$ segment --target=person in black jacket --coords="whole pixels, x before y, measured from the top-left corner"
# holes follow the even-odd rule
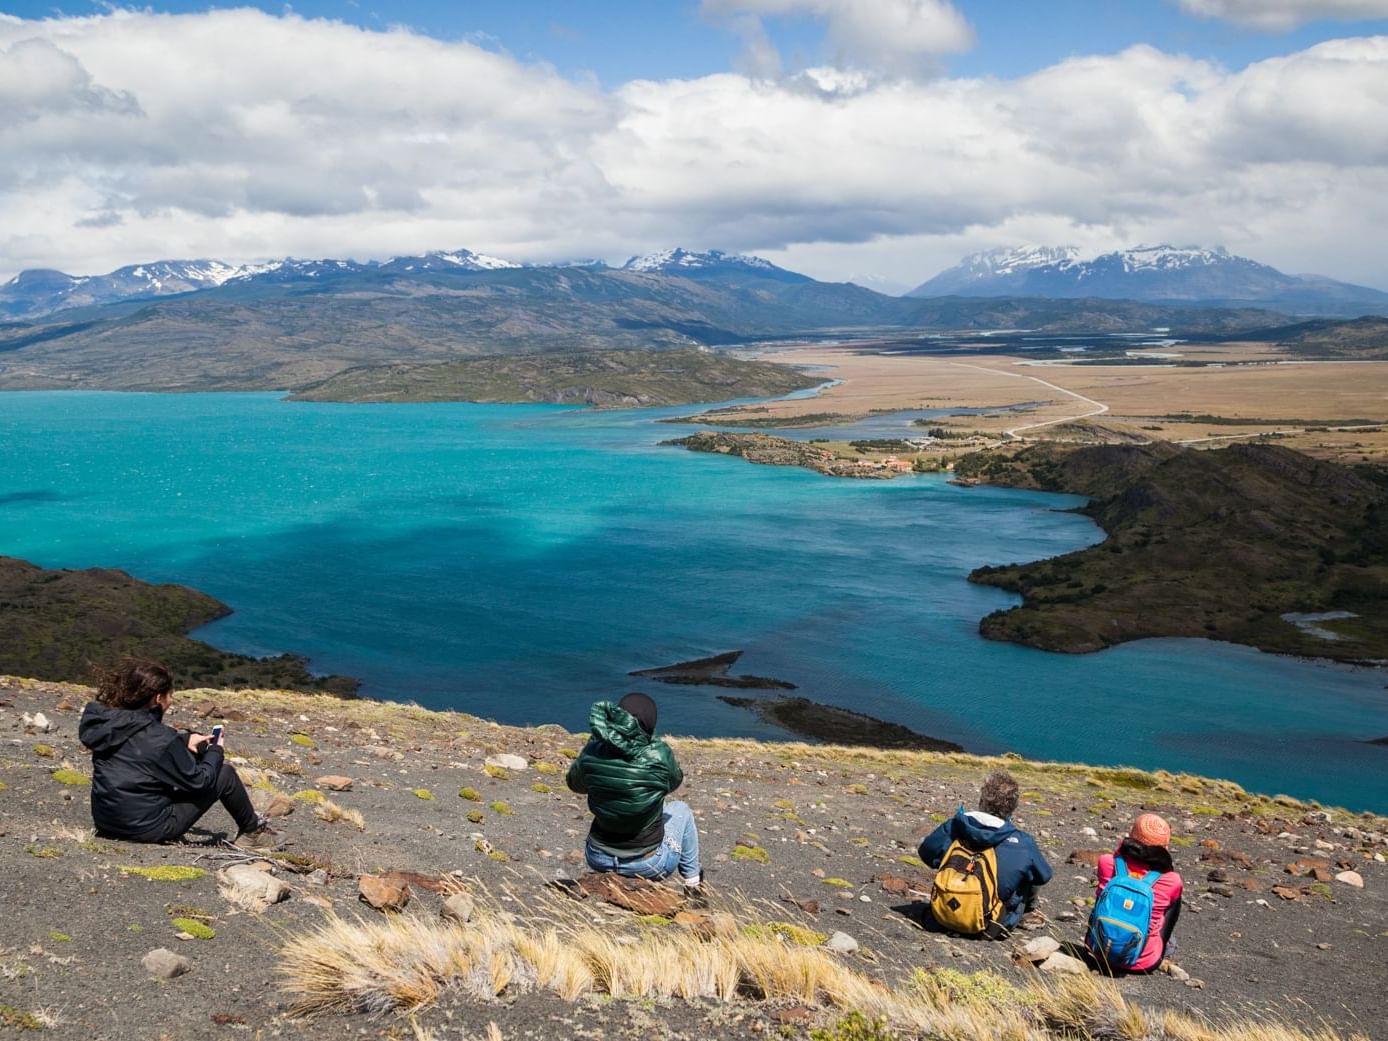
[[[90,807],[97,832],[105,836],[152,844],[179,839],[214,803],[221,802],[238,827],[238,842],[264,846],[272,835],[266,818],[257,814],[235,769],[223,761],[223,747],[206,735],[172,729],[161,721],[172,701],[173,679],[167,668],[153,662],[128,659],[101,677],[96,700],[86,705],[79,726],[79,739],[94,757]]]

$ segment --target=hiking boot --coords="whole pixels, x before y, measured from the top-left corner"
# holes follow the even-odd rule
[[[273,849],[279,840],[277,832],[270,826],[268,817],[258,813],[255,828],[240,832],[232,842],[233,846],[252,851],[260,851]]]

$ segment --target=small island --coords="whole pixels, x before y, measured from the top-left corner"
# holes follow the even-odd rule
[[[780,727],[800,737],[831,744],[869,747],[881,749],[963,753],[963,747],[953,742],[920,734],[902,725],[881,720],[859,712],[798,697],[752,698],[720,695],[718,699],[731,706],[748,709],[764,721]]]
[[[404,363],[351,368],[294,392],[291,401],[365,403],[451,402],[572,404],[602,408],[654,407],[779,396],[819,385],[823,380],[791,366],[741,358],[713,349],[660,350],[595,351],[513,356],[489,356],[455,362],[423,364]]]
[[[224,651],[186,636],[192,630],[231,613],[231,609],[211,596],[182,585],[146,583],[116,569],[46,569],[17,558],[0,556],[0,672],[54,681],[91,682],[94,670],[127,655],[157,659],[169,667],[180,686],[275,688],[353,696],[359,682],[344,676],[315,676],[307,669],[307,659],[296,655],[256,658]]]

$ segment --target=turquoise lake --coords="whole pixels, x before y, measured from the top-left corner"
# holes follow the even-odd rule
[[[1299,661],[1205,641],[1151,640],[1085,656],[1055,655],[980,639],[977,620],[1015,598],[964,581],[974,566],[1047,557],[1095,542],[1101,534],[1088,519],[1062,512],[1080,499],[999,489],[954,487],[933,474],[882,482],[839,480],[656,445],[686,429],[653,422],[668,412],[585,412],[545,406],[291,404],[272,394],[162,395],[28,392],[0,394],[0,552],[54,567],[117,566],[144,580],[187,583],[228,603],[236,612],[196,634],[221,647],[252,654],[306,653],[316,670],[360,677],[365,695],[418,701],[516,723],[554,722],[582,731],[590,701],[641,687],[627,672],[734,649],[746,651],[737,671],[791,680],[805,697],[853,708],[982,751],[1229,776],[1250,788],[1388,812],[1388,748],[1365,743],[1388,734],[1388,672]],[[779,732],[716,699],[717,689],[645,685],[660,702],[663,728],[674,733],[772,736]]]

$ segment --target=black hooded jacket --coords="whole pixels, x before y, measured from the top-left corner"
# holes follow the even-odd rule
[[[223,762],[223,749],[211,744],[197,757],[187,750],[187,736],[162,723],[160,711],[147,709],[125,710],[93,702],[86,705],[79,726],[79,739],[93,754],[92,819],[98,831],[115,837],[137,839],[161,827],[175,802],[208,798],[213,791]]]

